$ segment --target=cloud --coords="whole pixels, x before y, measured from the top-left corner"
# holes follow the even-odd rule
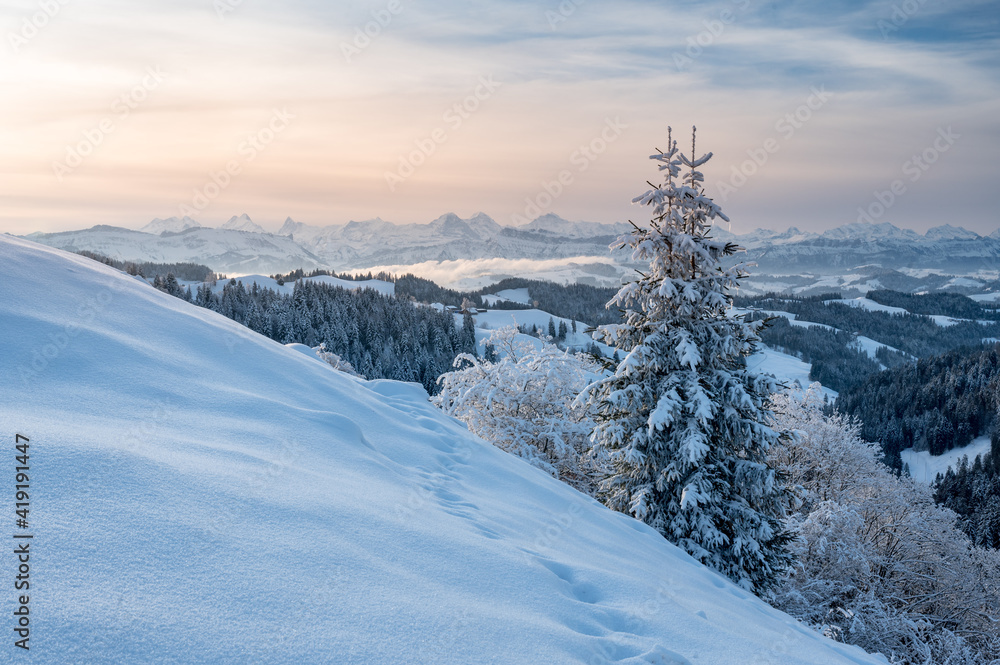
[[[589,277],[598,281],[618,283],[621,269],[609,256],[583,256],[561,259],[540,260],[524,259],[493,259],[430,261],[409,265],[378,266],[361,270],[349,271],[355,274],[375,274],[383,272],[395,275],[412,274],[432,281],[447,288],[477,288],[494,283],[504,278],[529,276],[563,283],[575,281],[580,277]]]
[[[557,174],[609,117],[621,116],[630,129],[546,210],[570,218],[615,222],[635,213],[627,203],[654,173],[644,157],[664,140],[665,126],[700,126],[705,147],[717,153],[709,177],[723,178],[819,85],[836,94],[727,204],[727,213],[748,226],[793,224],[818,230],[855,220],[850,213],[941,125],[953,124],[970,137],[922,182],[926,190],[912,192],[911,205],[894,208],[892,223],[920,228],[939,223],[930,212],[935,190],[963,193],[963,215],[982,232],[996,227],[997,196],[986,175],[998,147],[997,23],[984,1],[895,3],[915,8],[886,36],[877,23],[893,16],[893,2],[761,3],[750,0],[691,2],[541,2],[488,0],[423,3],[404,1],[386,23],[387,2],[228,2],[233,10],[220,16],[209,1],[111,3],[99,0],[86,6],[69,3],[21,49],[1,54],[0,81],[10,100],[0,108],[1,229],[21,233],[112,223],[134,227],[171,214],[230,159],[278,106],[296,114],[295,123],[254,160],[199,217],[220,221],[245,210],[265,223],[288,216],[318,225],[380,215],[407,223],[433,219],[444,209],[483,210],[507,220]],[[169,75],[68,178],[56,179],[51,166],[109,114],[113,101],[130,90],[147,66],[161,66]],[[504,84],[394,192],[386,187],[385,174],[444,122],[443,116],[487,74]],[[37,8],[29,2],[0,3],[7,35]],[[343,51],[368,28],[367,45],[349,60]]]

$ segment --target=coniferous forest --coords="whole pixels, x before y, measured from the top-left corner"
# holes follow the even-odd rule
[[[155,287],[217,312],[283,344],[298,343],[313,347],[323,344],[326,351],[348,361],[355,370],[368,379],[384,378],[420,383],[429,393],[437,392],[437,377],[451,369],[455,357],[461,353],[476,354],[475,333],[470,317],[466,317],[463,327],[456,326],[453,315],[365,288],[353,290],[307,281],[296,281],[293,294],[282,294],[253,285],[248,289],[240,282],[230,280],[217,295],[208,283],[198,287],[194,294],[180,287],[170,274],[165,280],[154,280]]]
[[[989,433],[996,426],[995,417],[1000,379],[1000,349],[994,347],[969,353],[958,351],[926,358],[875,374],[857,388],[842,391],[837,401],[838,410],[861,421],[861,435],[867,440],[880,442],[892,466],[899,467],[898,459],[901,450],[912,447],[938,455],[957,447],[965,446],[978,436]]]
[[[957,471],[949,468],[943,477],[939,474],[935,487],[935,501],[956,512],[961,517],[960,526],[973,543],[981,547],[1000,549],[1000,437],[995,431],[991,439],[991,451],[970,461],[964,457],[960,460]]]

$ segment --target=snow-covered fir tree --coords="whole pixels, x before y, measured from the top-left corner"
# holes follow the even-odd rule
[[[596,453],[604,456],[614,471],[602,482],[602,498],[608,506],[648,523],[700,562],[724,574],[743,587],[759,594],[769,589],[790,560],[782,518],[794,497],[768,464],[767,453],[782,435],[772,427],[767,401],[778,386],[773,378],[757,375],[746,368],[745,358],[757,349],[759,325],[731,315],[731,290],[745,273],[738,268],[724,268],[720,261],[740,249],[733,244],[714,241],[709,235],[713,219],[729,220],[704,192],[702,175],[697,169],[711,158],[711,152],[697,159],[693,137],[691,158],[681,154],[669,133],[666,150],[653,155],[666,179],[632,202],[652,207],[651,223],[621,237],[612,248],[631,247],[633,261],[649,263],[649,269],[624,286],[608,305],[623,310],[623,323],[600,326],[594,336],[625,354],[608,375],[591,385],[583,395],[596,410],[596,426],[592,438]]]

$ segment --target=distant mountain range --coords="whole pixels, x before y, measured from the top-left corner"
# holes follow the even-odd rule
[[[119,259],[167,262],[186,261],[204,264],[222,273],[277,273],[297,268],[364,269],[380,266],[404,266],[427,262],[488,259],[587,259],[606,262],[611,256],[608,247],[630,225],[569,221],[548,213],[520,227],[503,226],[482,212],[464,220],[450,212],[426,224],[395,224],[379,219],[313,227],[288,218],[276,233],[268,233],[245,214],[233,217],[218,229],[204,227],[189,217],[152,220],[138,231],[104,225],[77,231],[32,234],[26,237],[41,243],[69,250],[89,250]],[[712,235],[738,244],[748,251],[739,258],[758,264],[757,272],[772,274],[798,273],[835,274],[866,265],[889,269],[926,269],[958,274],[1000,269],[1000,230],[986,237],[953,225],[937,226],[922,235],[887,223],[871,224],[854,223],[821,233],[789,229],[783,232],[761,229],[738,235],[721,226]],[[620,252],[612,258],[619,264],[628,264],[628,253]]]
[[[115,259],[172,263],[189,262],[206,265],[218,272],[241,274],[278,272],[300,267],[311,269],[327,266],[327,262],[316,256],[289,237],[253,231],[202,227],[188,218],[181,220],[173,218],[166,220],[154,220],[142,228],[162,231],[157,233],[100,225],[88,229],[48,234],[36,233],[24,237],[36,242],[71,251],[89,250]]]
[[[738,243],[747,250],[745,259],[756,263],[759,271],[772,274],[787,273],[838,273],[862,266],[876,266],[887,269],[929,269],[951,274],[965,274],[981,270],[1000,270],[1000,230],[985,237],[963,228],[950,225],[934,227],[922,235],[887,223],[873,224],[853,223],[821,233],[805,232],[793,227],[782,233],[759,229],[743,235],[734,235],[723,229],[716,229],[715,236]]]

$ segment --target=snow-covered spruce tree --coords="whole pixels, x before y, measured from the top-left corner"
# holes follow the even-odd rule
[[[608,506],[646,522],[702,563],[728,576],[740,586],[759,594],[767,591],[790,562],[789,540],[781,518],[795,498],[767,462],[768,449],[783,436],[773,428],[767,402],[778,386],[774,379],[748,371],[744,359],[757,348],[760,322],[751,323],[730,314],[730,291],[744,274],[739,268],[724,268],[720,261],[740,248],[708,237],[714,218],[729,220],[704,192],[699,167],[711,158],[711,153],[695,159],[693,137],[691,158],[680,153],[668,130],[667,150],[652,156],[666,180],[632,201],[653,207],[651,223],[619,238],[613,249],[631,247],[633,260],[650,266],[607,303],[622,310],[624,322],[598,327],[595,337],[623,351],[623,359],[609,367],[609,374],[588,387],[583,396],[596,409],[593,448],[614,470],[601,484],[601,497]]]

